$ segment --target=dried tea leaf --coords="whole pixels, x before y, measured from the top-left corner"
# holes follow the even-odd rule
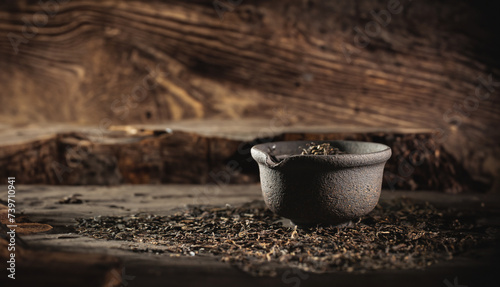
[[[421,269],[440,261],[447,260],[481,242],[494,239],[499,233],[498,227],[488,227],[478,226],[473,215],[451,209],[440,210],[427,203],[417,203],[406,200],[398,200],[387,204],[379,205],[368,215],[352,226],[343,229],[321,226],[305,229],[283,226],[282,219],[267,209],[263,202],[255,202],[236,207],[229,206],[223,207],[191,206],[189,210],[169,216],[159,216],[148,214],[141,214],[125,217],[98,217],[87,219],[78,219],[77,231],[81,234],[96,238],[110,240],[120,240],[153,244],[167,249],[159,251],[149,248],[133,250],[139,252],[170,252],[174,256],[216,256],[220,260],[234,265],[244,271],[256,276],[274,276],[278,267],[297,268],[306,271],[320,273],[339,271],[359,271],[389,269]]]
[[[315,144],[314,142],[311,142],[306,149],[302,149],[301,155],[331,155],[346,154],[346,152],[339,149],[330,145],[330,143]]]

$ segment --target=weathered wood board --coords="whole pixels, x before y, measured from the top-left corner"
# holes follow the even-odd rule
[[[174,286],[196,286],[202,283],[211,286],[257,286],[294,286],[296,280],[290,280],[296,278],[301,286],[321,286],[325,284],[347,286],[366,286],[367,282],[388,286],[443,286],[445,279],[453,283],[458,276],[458,283],[469,286],[495,286],[494,275],[499,260],[495,261],[495,250],[479,248],[472,253],[460,256],[451,261],[436,264],[424,270],[392,270],[361,273],[339,272],[321,275],[306,273],[304,277],[293,276],[295,270],[280,270],[278,277],[252,277],[226,264],[209,257],[172,257],[167,253],[161,254],[134,252],[130,251],[131,247],[141,250],[162,248],[144,243],[136,243],[100,240],[79,236],[68,227],[75,223],[74,218],[113,215],[128,215],[140,212],[163,215],[185,209],[190,204],[235,205],[261,199],[260,189],[259,185],[233,185],[225,186],[202,195],[199,190],[204,186],[196,185],[128,185],[112,187],[82,186],[51,186],[19,185],[18,190],[19,209],[33,221],[51,224],[55,227],[50,233],[29,235],[23,237],[31,248],[43,249],[47,252],[77,252],[86,254],[90,258],[97,258],[98,253],[119,258],[123,264],[122,277],[127,286]],[[482,220],[487,225],[499,225],[498,218],[481,218],[481,210],[498,210],[500,206],[500,198],[494,194],[462,194],[454,196],[433,192],[392,192],[383,190],[381,201],[404,197],[430,202],[436,205],[478,210],[478,220]],[[60,204],[59,199],[80,193],[81,204]],[[57,270],[40,275],[31,278],[43,283],[45,276],[57,276]],[[68,274],[78,275],[77,271],[68,270]]]
[[[3,286],[78,286],[117,287],[122,286],[122,268],[121,262],[117,257],[106,255],[103,251],[101,254],[95,253],[83,253],[37,250],[25,249],[18,245],[15,252],[16,258],[14,278],[7,278],[7,272],[4,272],[8,266],[5,262],[11,253],[7,251],[7,244],[5,240],[0,237],[0,254],[2,271],[0,281]]]
[[[7,129],[0,133],[5,139],[0,140],[0,174],[5,177],[16,176],[19,183],[30,184],[64,184],[83,185],[87,184],[108,185],[127,183],[142,184],[165,183],[258,183],[258,167],[251,157],[250,148],[255,144],[269,141],[292,140],[355,140],[379,142],[391,146],[393,155],[386,166],[384,186],[391,189],[410,190],[422,190],[429,189],[457,193],[465,190],[484,191],[492,187],[494,180],[490,174],[469,173],[461,163],[443,147],[432,130],[414,129],[389,129],[383,130],[360,128],[293,126],[274,128],[261,121],[240,121],[229,126],[199,121],[192,121],[188,123],[176,122],[171,124],[148,126],[112,126],[104,130],[93,127],[66,126],[34,127]]]

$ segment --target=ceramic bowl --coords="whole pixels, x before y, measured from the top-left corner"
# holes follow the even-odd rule
[[[335,225],[344,225],[372,211],[379,199],[382,184],[384,165],[391,155],[391,149],[386,145],[368,142],[350,141],[314,141],[315,144],[327,143],[347,153],[335,155],[301,155],[302,149],[307,147],[310,141],[287,141],[260,144],[252,147],[251,154],[259,166],[262,191],[266,205],[275,213],[286,218],[291,219],[293,223],[304,226],[320,224]]]

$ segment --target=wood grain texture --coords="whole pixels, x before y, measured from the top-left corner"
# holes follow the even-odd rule
[[[363,30],[374,19],[370,12],[388,10],[388,1],[322,1],[316,0],[246,1],[226,11],[221,22],[212,1],[107,1],[73,0],[47,8],[36,1],[5,1],[0,4],[0,82],[0,120],[8,123],[65,122],[95,124],[160,123],[164,121],[197,118],[205,119],[274,118],[277,108],[285,107],[292,116],[287,119],[291,123],[352,125],[366,127],[440,128],[447,134],[443,144],[472,174],[486,175],[485,182],[500,176],[500,133],[497,128],[500,108],[498,80],[500,76],[498,51],[499,45],[493,7],[484,0],[474,4],[467,1],[401,1],[402,12],[391,14],[391,21],[373,37],[357,37],[355,26]],[[493,83],[485,84],[477,77],[487,80],[490,75]],[[17,53],[10,42],[17,42]],[[476,90],[485,97],[478,98]]]
[[[122,266],[120,260],[116,257],[104,254],[89,254],[24,249],[16,245],[15,257],[16,263],[15,281],[5,276],[0,277],[0,282],[4,286],[12,286],[12,282],[15,282],[13,286],[78,286],[117,287],[122,286]],[[6,262],[10,257],[10,252],[7,251],[8,243],[5,239],[0,238],[0,258],[2,262],[0,265],[3,269],[7,269],[8,265]]]
[[[279,269],[277,277],[252,277],[226,263],[219,261],[213,256],[172,256],[169,252],[154,254],[166,248],[159,245],[143,242],[128,242],[112,240],[100,240],[79,235],[69,228],[75,224],[75,218],[90,218],[96,216],[127,216],[141,212],[163,216],[184,210],[191,204],[208,204],[218,206],[230,205],[235,206],[257,200],[263,200],[259,185],[236,185],[226,186],[218,191],[217,196],[210,196],[208,201],[199,201],[199,185],[125,185],[110,187],[80,186],[55,186],[19,185],[19,199],[23,204],[23,212],[33,220],[42,220],[56,227],[53,233],[47,234],[36,234],[23,237],[28,244],[34,248],[46,250],[72,252],[76,250],[83,253],[105,254],[109,257],[118,257],[123,263],[126,286],[165,286],[165,281],[170,286],[241,286],[245,287],[262,286],[292,286],[282,278],[290,279],[290,269]],[[302,280],[300,286],[366,286],[368,282],[383,282],[384,286],[441,286],[447,277],[451,283],[458,273],[460,284],[476,283],[480,286],[492,286],[489,282],[495,282],[498,249],[493,246],[486,249],[475,248],[472,252],[460,255],[452,260],[430,266],[424,270],[379,270],[372,272],[338,272],[327,274],[304,273],[306,279]],[[402,191],[392,192],[384,190],[381,195],[380,202],[388,202],[404,198],[420,202],[427,202],[439,208],[453,208],[457,210],[477,210],[476,220],[486,227],[498,225],[498,216],[487,217],[500,209],[500,197],[496,194],[462,194],[451,196],[441,193],[424,191],[420,192]],[[57,199],[81,193],[82,204],[58,204]],[[49,270],[44,274],[34,273],[30,278],[43,279],[57,277],[48,275],[57,274],[55,270]],[[81,274],[74,277],[81,278]]]
[[[208,184],[208,189],[236,183],[255,183],[259,181],[259,173],[257,165],[251,156],[250,149],[253,145],[270,141],[299,140],[315,141],[322,140],[352,140],[384,143],[392,148],[393,155],[386,165],[383,184],[384,188],[406,190],[439,190],[451,193],[456,193],[464,191],[482,191],[492,187],[493,182],[484,183],[476,180],[437,140],[438,135],[429,130],[365,130],[317,129],[313,131],[303,131],[298,127],[287,127],[279,130],[275,129],[276,134],[270,134],[269,127],[263,126],[259,129],[253,121],[246,125],[242,122],[232,127],[244,131],[227,138],[219,129],[203,128],[207,123],[200,122],[181,125],[177,122],[169,128],[159,125],[147,127],[143,126],[112,126],[100,136],[92,129],[75,127],[73,132],[61,132],[50,135],[53,129],[49,129],[48,134],[43,136],[41,128],[35,130],[40,134],[29,136],[31,129],[19,129],[16,134],[20,134],[20,140],[16,141],[12,130],[8,130],[9,140],[4,143],[0,142],[0,176],[6,177],[15,176],[20,184],[113,185],[125,183],[133,184],[188,183]],[[61,131],[68,130],[64,126]]]

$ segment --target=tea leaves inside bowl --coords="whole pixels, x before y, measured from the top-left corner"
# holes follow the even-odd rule
[[[310,142],[312,143],[307,144],[308,148],[302,148],[301,156],[302,155],[330,155],[347,154],[347,152],[343,151],[338,148],[334,147],[329,143],[315,144],[314,142]]]

